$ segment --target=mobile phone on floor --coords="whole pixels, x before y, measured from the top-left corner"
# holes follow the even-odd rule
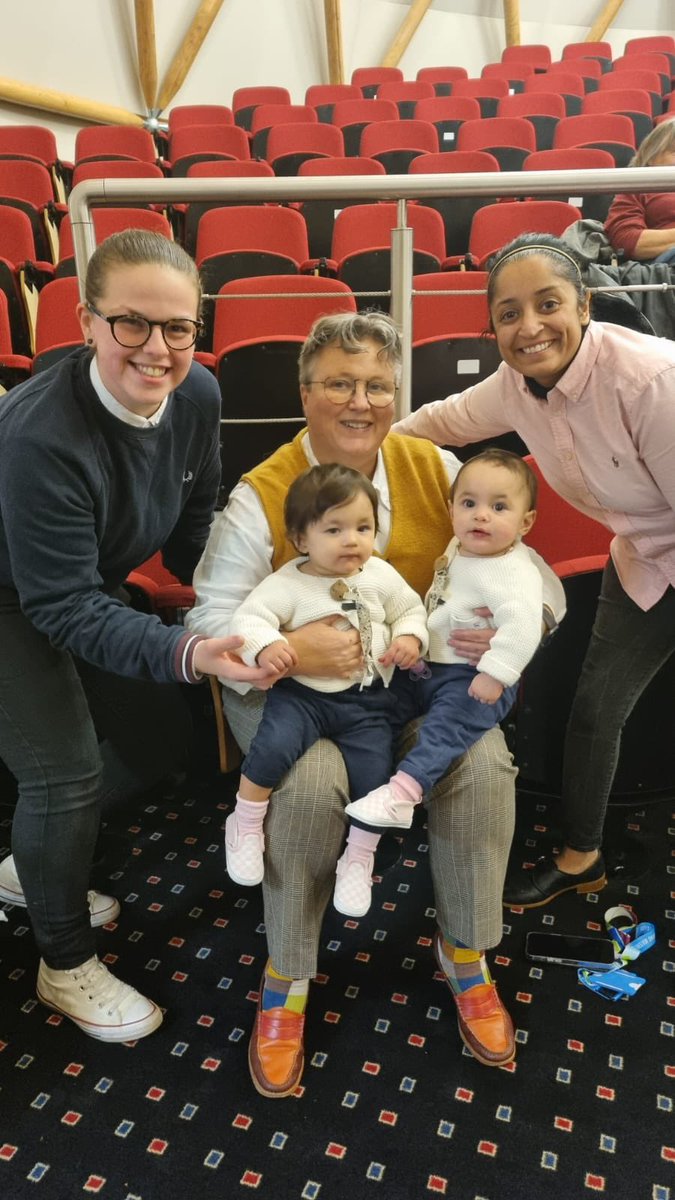
[[[615,962],[614,944],[610,939],[580,936],[547,932],[531,931],[526,934],[525,955],[528,960],[595,969],[613,966]]]

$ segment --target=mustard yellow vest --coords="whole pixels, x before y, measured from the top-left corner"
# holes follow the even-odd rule
[[[452,535],[452,527],[448,510],[449,486],[445,470],[435,447],[428,441],[391,433],[381,446],[389,485],[391,506],[391,527],[389,543],[382,557],[394,567],[422,597],[432,581],[434,561],[445,549]],[[274,548],[273,570],[297,556],[297,551],[285,537],[283,511],[287,490],[295,478],[309,466],[301,445],[305,432],[304,428],[293,441],[281,447],[267,459],[242,477],[257,493],[269,524]]]

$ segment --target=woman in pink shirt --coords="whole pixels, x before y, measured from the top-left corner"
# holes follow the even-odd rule
[[[675,648],[675,342],[592,320],[588,295],[577,259],[560,240],[545,234],[525,234],[508,244],[493,259],[488,284],[490,321],[503,361],[494,375],[461,393],[423,407],[395,425],[395,431],[428,438],[439,445],[462,445],[515,430],[525,441],[551,486],[572,505],[614,531],[595,623],[567,728],[563,777],[564,848],[558,856],[541,858],[534,868],[507,882],[504,903],[537,908],[565,891],[595,891],[606,884],[601,845],[605,813],[617,763],[622,727],[642,692]]]
[[[626,258],[641,261],[670,263],[675,257],[675,192],[617,193],[605,221],[605,232],[614,249],[625,253]],[[659,166],[675,166],[675,119],[658,124],[642,142],[630,165],[636,167]]]

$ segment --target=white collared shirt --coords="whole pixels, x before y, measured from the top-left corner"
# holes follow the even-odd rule
[[[97,363],[96,355],[92,355],[90,366],[90,377],[92,385],[99,399],[103,405],[113,416],[130,425],[140,428],[149,428],[158,426],[164,414],[168,400],[167,395],[152,416],[147,418],[132,411],[120,403],[116,399],[103,383]]]

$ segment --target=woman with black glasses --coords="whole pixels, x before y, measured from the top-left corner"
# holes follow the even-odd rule
[[[77,308],[87,346],[12,391],[0,409],[0,756],[18,780],[19,792],[13,827],[13,857],[0,864],[0,899],[27,906],[40,954],[37,990],[40,1000],[73,1020],[84,1032],[106,1041],[124,1041],[148,1035],[162,1022],[160,1007],[114,977],[96,957],[93,928],[117,917],[118,901],[87,889],[102,806],[140,792],[184,760],[189,738],[189,718],[177,682],[196,683],[204,672],[265,685],[266,672],[246,667],[229,652],[242,643],[234,638],[205,639],[130,609],[121,590],[129,571],[160,549],[167,569],[188,583],[206,541],[219,481],[219,390],[212,376],[192,359],[200,324],[201,286],[196,266],[180,247],[156,234],[134,230],[112,235],[97,248],[88,266],[85,302]]]

